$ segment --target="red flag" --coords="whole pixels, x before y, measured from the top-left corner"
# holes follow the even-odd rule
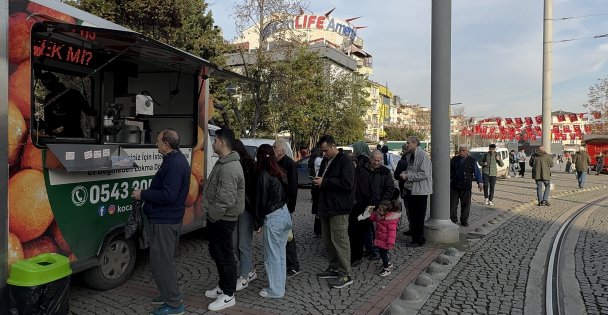
[[[540,125],[541,123],[542,125],[542,116],[538,115],[540,116],[536,116],[535,119],[536,123]]]
[[[512,118],[505,118],[505,122],[507,125],[511,125],[513,122]]]
[[[537,139],[536,135],[532,134],[530,137],[531,140],[536,140]]]
[[[560,127],[556,125],[554,125],[552,129],[552,133],[559,134],[560,132]]]
[[[500,126],[502,123],[502,119],[498,117],[499,118],[496,118],[497,125]]]
[[[565,115],[561,114],[556,116],[558,117],[557,118],[558,122],[564,122],[566,120]]]
[[[600,111],[596,111],[592,112],[592,113],[594,117],[594,119],[600,119],[601,117],[602,116]]]
[[[492,126],[491,128],[490,126],[490,131],[489,132],[490,134],[494,134],[496,130],[496,127]]]
[[[521,140],[521,138],[519,134],[515,135],[516,140]]]
[[[476,134],[480,134],[481,132],[481,126],[479,125],[475,125],[474,128],[474,133]]]
[[[579,119],[582,120],[583,120],[585,115],[587,114],[585,113],[579,113],[578,116]]]
[[[526,126],[527,125],[532,125],[533,123],[532,118],[530,117],[525,117]]]
[[[591,131],[591,126],[589,125],[584,125],[584,129],[585,133],[590,133]]]
[[[521,125],[522,123],[522,119],[518,117],[517,118],[516,116],[515,121],[517,125]]]
[[[487,126],[482,126],[482,134],[487,134],[488,128]]]
[[[574,126],[574,130],[576,133],[580,133],[581,131],[580,125],[574,125],[573,128]]]
[[[576,114],[569,114],[569,118],[571,122],[575,122],[578,121],[578,118]]]
[[[561,140],[567,140],[567,134],[563,133],[565,134],[561,134]]]
[[[570,133],[571,131],[570,126],[568,125],[564,125],[563,127],[563,131],[566,133]]]
[[[574,133],[570,133],[570,140],[575,140],[576,138],[576,134]]]

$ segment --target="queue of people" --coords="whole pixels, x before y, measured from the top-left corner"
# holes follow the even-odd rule
[[[386,154],[381,150],[371,151],[364,141],[354,143],[352,156],[338,149],[335,139],[328,135],[321,137],[317,147],[311,150],[309,166],[312,184],[312,210],[315,215],[315,234],[323,238],[329,266],[317,274],[318,279],[326,279],[331,287],[341,289],[355,282],[350,272],[367,256],[370,261],[381,260],[378,270],[378,276],[389,276],[393,267],[389,253],[396,245],[396,235],[404,207],[410,226],[404,234],[412,237],[405,247],[420,247],[426,244],[423,231],[429,195],[433,193],[432,163],[428,154],[421,148],[418,137],[409,137],[402,148],[404,153],[393,171],[386,165]],[[235,293],[245,289],[258,278],[253,262],[252,239],[257,232],[262,235],[264,249],[263,256],[268,285],[258,293],[262,298],[281,298],[285,295],[287,278],[300,274],[292,217],[296,206],[298,190],[296,163],[286,154],[290,148],[284,140],[278,140],[272,145],[264,144],[259,147],[254,160],[230,129],[219,129],[211,148],[220,157],[206,181],[202,206],[206,214],[209,233],[209,252],[216,265],[219,284],[205,292],[205,296],[215,300],[208,305],[210,311],[218,311],[236,305]],[[157,138],[158,151],[163,155],[163,162],[149,189],[133,191],[132,198],[145,201],[144,209],[153,231],[150,243],[150,258],[152,273],[161,295],[151,301],[158,306],[151,314],[184,314],[183,297],[178,288],[174,255],[179,238],[189,184],[190,172],[187,161],[179,149],[179,135],[174,129],[164,129]],[[504,163],[492,143],[479,161],[470,156],[468,145],[459,145],[458,154],[450,160],[450,220],[466,227],[469,219],[473,180],[484,194],[486,205],[492,205],[497,167]],[[542,147],[530,157],[529,163],[537,188],[538,205],[549,206],[552,157]],[[584,185],[585,175],[583,171],[591,160],[584,150],[574,156],[580,188]],[[515,165],[526,159],[523,150],[518,155],[512,150],[509,157],[510,170],[515,173]],[[520,165],[519,170],[522,178],[524,166]],[[458,217],[458,204],[462,211]]]

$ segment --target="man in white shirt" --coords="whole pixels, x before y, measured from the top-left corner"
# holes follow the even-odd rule
[[[525,149],[521,149],[517,156],[518,162],[519,160],[519,165],[520,169],[519,170],[519,177],[523,178],[524,177],[526,160],[526,154],[524,150]]]

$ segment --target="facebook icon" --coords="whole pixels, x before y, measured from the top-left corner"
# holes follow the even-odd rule
[[[105,205],[101,205],[98,210],[98,215],[100,216],[104,216],[104,215],[106,211]]]

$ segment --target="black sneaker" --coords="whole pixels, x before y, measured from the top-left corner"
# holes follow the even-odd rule
[[[362,260],[360,259],[352,262],[351,263],[351,267],[359,267],[357,266],[361,265]]]
[[[543,204],[542,200],[541,202],[538,202],[537,206],[542,206]]]
[[[290,268],[287,271],[287,276],[288,278],[292,278],[292,277],[296,276],[301,273],[301,271]]]
[[[411,230],[409,230],[404,232],[403,231],[403,235],[408,236],[412,236],[412,234]]]
[[[353,279],[348,275],[342,275],[342,276],[336,279],[335,280],[332,285],[333,289],[334,288],[340,289],[350,285],[353,283]]]
[[[461,226],[466,227],[470,226],[469,225],[467,221],[461,221]]]
[[[550,206],[551,204],[547,201],[543,201],[543,204],[546,206]]]
[[[330,267],[323,272],[317,274],[317,277],[321,279],[328,279],[333,278],[337,278],[341,275],[335,270],[332,270]]]

